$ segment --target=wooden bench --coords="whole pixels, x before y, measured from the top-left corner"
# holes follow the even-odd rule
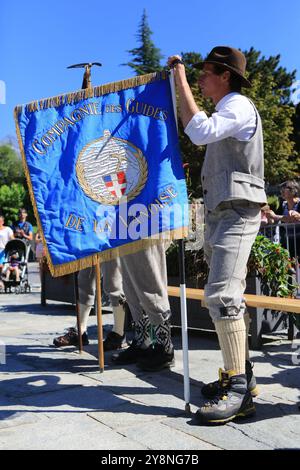
[[[262,324],[263,314],[265,309],[273,311],[277,311],[287,313],[300,314],[300,300],[298,299],[274,297],[261,295],[245,294],[244,296],[248,307],[256,309],[256,315],[252,316],[251,333],[251,345],[252,349],[261,349],[262,343]],[[199,301],[204,301],[204,289],[186,288],[186,293],[187,299]],[[175,286],[168,286],[168,293],[170,297],[180,297],[180,288]],[[289,339],[293,338],[292,320],[289,326]]]
[[[282,311],[288,313],[293,313],[300,314],[300,300],[298,299],[276,297],[248,294],[244,295],[246,302],[247,306],[257,308],[264,308],[277,311]],[[203,301],[204,299],[204,289],[186,288],[186,295],[188,299]],[[174,297],[180,297],[180,287],[168,286],[168,292],[169,296]]]

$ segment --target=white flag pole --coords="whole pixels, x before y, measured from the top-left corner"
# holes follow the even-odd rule
[[[180,294],[181,316],[182,342],[183,357],[184,379],[184,389],[185,411],[189,414],[191,413],[190,404],[190,387],[189,368],[188,345],[187,309],[186,292],[185,267],[184,243],[182,238],[179,242],[179,259],[180,281]],[[174,70],[170,70],[170,83],[173,103],[174,113],[178,130],[177,112],[176,103],[175,81],[174,78]]]

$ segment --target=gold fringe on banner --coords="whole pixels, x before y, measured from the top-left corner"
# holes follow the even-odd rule
[[[100,252],[85,258],[59,265],[54,266],[51,261],[48,264],[52,277],[59,277],[79,271],[95,265],[98,263],[109,261],[113,259],[138,252],[156,244],[178,239],[186,238],[188,235],[188,227],[182,227],[182,228],[161,233],[154,238],[148,238],[129,243],[117,248],[106,250],[104,252]]]
[[[160,80],[166,80],[168,77],[168,71],[163,71],[134,77],[129,79],[114,82],[88,89],[83,89],[78,91],[47,98],[29,103],[24,106],[27,112],[30,113],[46,109],[58,107],[65,104],[69,104],[71,105],[88,98],[99,97],[104,95],[147,84]],[[22,112],[23,106],[18,106],[15,109],[21,110]]]

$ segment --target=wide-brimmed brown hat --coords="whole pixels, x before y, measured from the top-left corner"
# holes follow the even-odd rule
[[[249,80],[245,76],[247,60],[243,53],[239,50],[231,47],[225,46],[215,46],[204,61],[193,64],[193,68],[201,68],[207,63],[219,65],[232,72],[240,77],[242,81],[242,86],[249,88],[252,86]]]

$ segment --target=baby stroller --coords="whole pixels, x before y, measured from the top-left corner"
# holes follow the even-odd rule
[[[2,281],[4,285],[5,293],[12,292],[12,288],[14,288],[14,292],[17,294],[31,291],[31,287],[29,283],[28,276],[28,260],[31,247],[23,241],[19,239],[14,239],[9,241],[8,241],[5,247],[5,260],[3,264],[2,277]],[[19,271],[19,281],[16,280],[16,276],[14,271],[10,273],[9,279],[7,279],[7,273],[11,265],[12,259],[14,262],[16,266],[17,264]]]

